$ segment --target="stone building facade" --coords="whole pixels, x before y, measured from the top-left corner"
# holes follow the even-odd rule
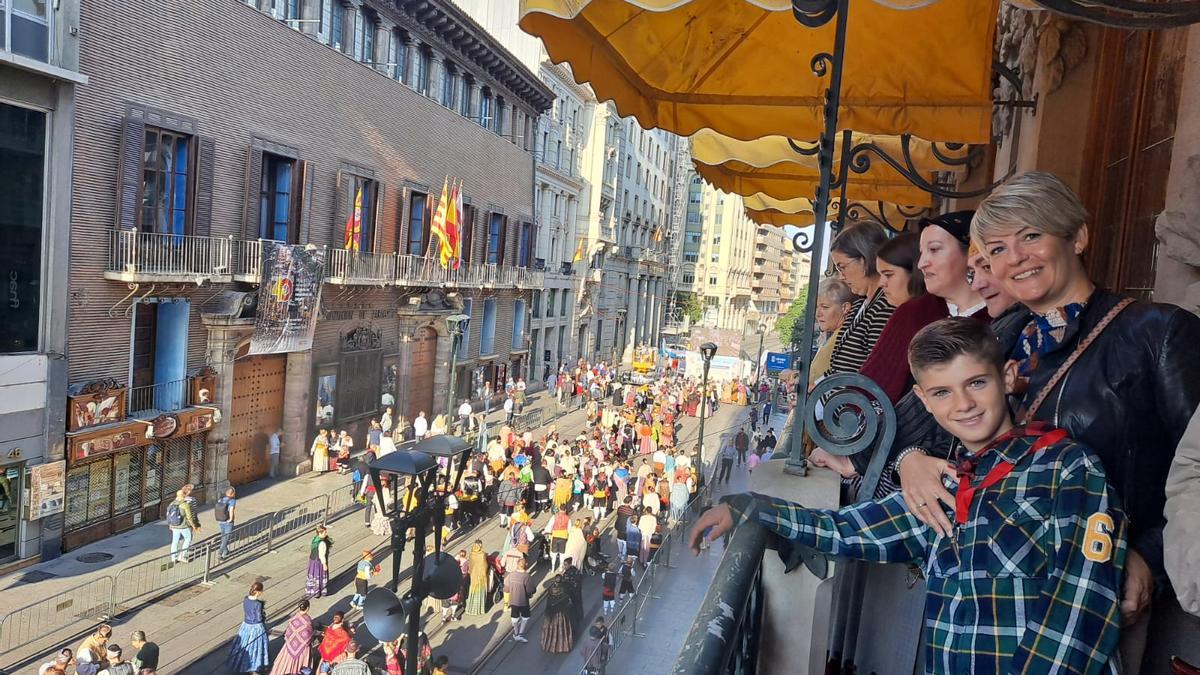
[[[430,418],[491,382],[502,392],[504,379],[527,368],[530,294],[545,281],[534,264],[533,139],[537,116],[551,104],[552,94],[532,73],[452,3],[435,1],[354,2],[306,0],[249,5],[235,0],[147,3],[83,0],[82,68],[94,81],[79,91],[71,257],[68,371],[73,396],[115,392],[125,401],[118,416],[68,432],[66,543],[73,547],[160,516],[179,485],[194,483],[201,498],[265,475],[267,435],[282,429],[281,469],[286,476],[311,470],[309,446],[318,429],[347,430],[361,447],[368,421],[390,407],[406,421],[423,411]],[[311,350],[247,357],[260,280],[262,240],[278,240],[325,250],[325,281]],[[447,177],[461,179],[467,218],[460,270],[450,274],[430,257],[430,220]],[[455,355],[457,399],[448,395],[452,346],[445,318],[462,312],[472,319]],[[358,251],[347,244],[356,211]]]
[[[0,304],[0,570],[60,554],[62,532],[61,491],[43,491],[53,480],[61,489],[66,383],[67,235],[70,225],[72,156],[75,95],[89,79],[79,72],[79,1],[65,0],[54,3],[0,3],[0,236],[0,274],[4,280],[3,300]]]

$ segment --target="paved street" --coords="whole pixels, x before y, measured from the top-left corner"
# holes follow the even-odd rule
[[[310,531],[305,529],[267,555],[250,556],[217,568],[209,584],[185,585],[125,613],[114,624],[114,642],[126,646],[133,630],[144,630],[163,648],[162,673],[222,673],[227,643],[241,621],[241,598],[254,580],[264,581],[269,621],[273,628],[272,653],[280,647],[282,626],[303,594]],[[37,565],[0,581],[0,613],[47,597],[168,552],[166,527],[161,521],[94,544],[57,560]],[[507,640],[510,623],[499,606],[484,616],[471,617],[446,625],[435,617],[426,625],[436,654],[448,654],[455,672],[472,672],[484,655],[493,655],[481,672],[513,672],[516,663],[539,666],[536,672],[568,672],[583,664],[578,651],[566,656],[543,654],[536,644],[541,610],[536,606],[528,645],[518,645]],[[352,570],[362,549],[371,548],[378,552],[377,560],[386,571],[391,565],[388,541],[372,534],[357,510],[329,525],[333,541],[331,586],[333,597],[315,599],[310,613],[318,623],[328,623],[334,611],[346,611],[353,591]],[[348,477],[326,474],[305,476],[285,481],[263,481],[244,491],[238,505],[241,522],[348,484]],[[26,672],[61,641],[74,647],[82,636],[67,635],[65,640],[40,640],[6,654],[3,665],[15,672]],[[487,550],[501,550],[505,534],[494,518],[454,539],[447,548],[456,551],[479,538]],[[710,458],[717,449],[717,438],[744,416],[746,408],[725,405],[706,423]],[[554,421],[561,434],[574,434],[583,428],[584,414],[577,409]],[[599,609],[599,577],[586,577],[584,594],[588,619]],[[690,447],[697,439],[698,419],[683,418],[679,447]],[[80,557],[98,553],[114,555],[110,562],[98,564],[80,562]],[[544,393],[531,402],[530,408],[556,406]],[[211,510],[203,509],[200,517],[203,524],[212,524]],[[374,649],[374,641],[362,630],[362,642]],[[534,578],[540,584],[547,570],[538,568]],[[546,514],[535,520],[535,528],[545,525]],[[672,558],[677,561],[685,555],[678,548]],[[609,554],[616,548],[610,541],[604,548]],[[406,551],[404,566],[411,564],[411,555]],[[377,652],[371,656],[382,664],[382,655]],[[357,623],[360,612],[349,614]],[[493,413],[495,424],[503,413]]]

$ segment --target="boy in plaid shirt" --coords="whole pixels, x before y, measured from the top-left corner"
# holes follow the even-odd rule
[[[946,487],[956,493],[953,536],[941,536],[909,513],[900,493],[836,510],[810,510],[793,503],[752,493],[730,496],[699,519],[690,536],[693,551],[703,538],[713,539],[748,519],[787,539],[836,556],[880,562],[921,563],[928,581],[925,623],[927,672],[947,675],[997,673],[1116,673],[1120,618],[1118,604],[1126,547],[1126,520],[1094,454],[1059,431],[1040,424],[1014,426],[1006,403],[1001,350],[987,326],[968,318],[948,318],[925,327],[913,338],[907,354],[916,383],[914,389],[939,424],[959,440],[957,477],[945,476]]]

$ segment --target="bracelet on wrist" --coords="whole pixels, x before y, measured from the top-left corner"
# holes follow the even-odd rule
[[[923,448],[916,446],[911,446],[901,451],[897,456],[894,465],[897,471],[899,470],[904,459],[913,454],[927,455]]]

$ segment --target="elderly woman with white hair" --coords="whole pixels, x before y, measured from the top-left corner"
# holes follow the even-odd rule
[[[1048,173],[1031,172],[1012,177],[981,203],[972,224],[972,235],[1004,290],[1033,313],[1022,331],[1000,337],[1009,359],[1005,368],[1017,424],[1040,421],[1063,429],[1097,454],[1130,519],[1122,610],[1126,626],[1121,648],[1125,673],[1164,673],[1160,659],[1169,650],[1195,661],[1200,640],[1176,640],[1183,619],[1172,593],[1155,593],[1169,584],[1163,567],[1164,488],[1175,451],[1200,398],[1200,318],[1174,305],[1132,300],[1096,286],[1088,276],[1081,257],[1089,244],[1088,214],[1073,191],[1058,178]],[[951,467],[946,459],[924,455],[924,447],[902,451],[898,466],[905,499],[912,513],[941,534],[956,536],[947,514],[954,511],[955,498],[943,487],[939,477]],[[1020,570],[1007,564],[1000,572],[1017,575]],[[997,550],[1014,560],[1024,553]],[[1151,642],[1142,659],[1148,630]],[[1031,501],[1029,508],[1046,508]],[[1112,535],[1098,530],[1098,538]]]
[[[847,316],[852,310],[857,297],[841,279],[831,277],[822,280],[819,286],[814,319],[817,327],[820,331],[820,345],[811,362],[809,384],[811,390],[829,368],[834,346],[843,327]]]

